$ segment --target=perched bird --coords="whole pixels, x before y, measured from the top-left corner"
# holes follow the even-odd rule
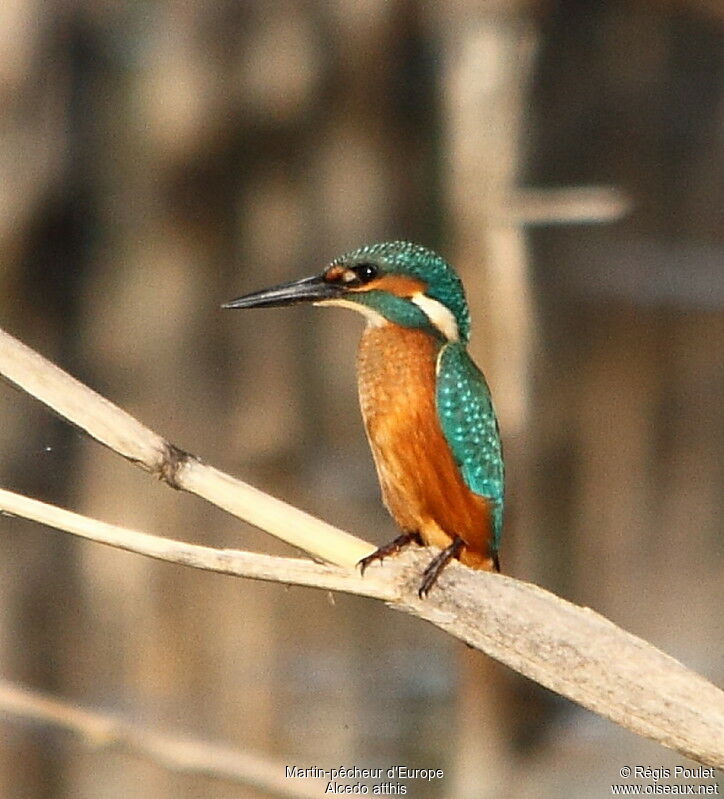
[[[226,309],[283,306],[301,302],[350,308],[362,313],[368,319],[358,353],[358,384],[361,409],[385,504],[403,533],[360,562],[363,571],[371,562],[395,553],[412,541],[441,548],[424,572],[418,594],[426,595],[447,563],[454,557],[472,568],[499,571],[498,553],[503,520],[504,466],[498,425],[488,385],[466,350],[470,331],[469,312],[462,283],[450,265],[430,249],[408,242],[397,241],[364,246],[334,260],[321,274],[248,294],[223,305]]]

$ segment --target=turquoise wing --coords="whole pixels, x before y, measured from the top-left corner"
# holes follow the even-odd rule
[[[443,432],[466,484],[473,492],[490,500],[492,506],[493,524],[493,551],[498,552],[502,528],[504,491],[504,468],[499,428],[489,389],[484,376],[469,356],[464,346],[458,342],[450,342],[443,347],[438,356],[436,401],[438,414]]]

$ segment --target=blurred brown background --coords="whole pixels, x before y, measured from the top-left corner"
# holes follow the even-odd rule
[[[353,361],[361,320],[336,309],[222,313],[220,303],[245,291],[318,271],[330,258],[366,242],[405,237],[438,249],[461,269],[474,315],[473,353],[486,371],[498,402],[508,454],[509,512],[502,553],[504,571],[592,607],[716,681],[722,679],[722,390],[724,386],[724,12],[719,1],[506,3],[369,0],[186,3],[7,0],[0,5],[0,269],[2,325],[186,450],[378,544],[391,538],[357,408]],[[163,565],[4,517],[0,566],[0,676],[145,723],[260,751],[296,765],[412,766],[445,769],[443,782],[407,784],[414,797],[605,797],[623,764],[674,765],[683,759],[564,701],[422,624],[361,599],[234,580]],[[126,526],[198,542],[288,554],[281,544],[196,499],[166,489],[6,386],[0,392],[1,485]],[[145,760],[88,748],[69,734],[0,716],[0,797],[257,797],[258,791],[209,779],[174,775]],[[611,188],[561,197],[550,188]]]

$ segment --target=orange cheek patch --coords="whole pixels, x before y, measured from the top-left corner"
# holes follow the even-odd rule
[[[335,282],[339,281],[347,270],[343,266],[336,265],[329,268],[326,272],[324,276],[327,281],[331,282]]]
[[[427,285],[424,281],[407,276],[395,274],[390,274],[371,281],[363,286],[356,289],[352,289],[352,291],[359,291],[382,290],[401,297],[411,297],[415,294],[426,291]]]

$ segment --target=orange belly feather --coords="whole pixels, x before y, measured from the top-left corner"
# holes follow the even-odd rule
[[[401,529],[406,532],[418,532],[425,544],[446,548],[457,535],[465,543],[459,555],[461,561],[470,567],[491,570],[493,566],[489,553],[491,530],[489,505],[485,498],[475,494],[465,485],[440,426],[435,405],[436,364],[438,345],[426,332],[407,329],[390,323],[380,326],[368,326],[362,337],[358,359],[358,371],[360,402],[366,430],[374,458],[385,504]]]

